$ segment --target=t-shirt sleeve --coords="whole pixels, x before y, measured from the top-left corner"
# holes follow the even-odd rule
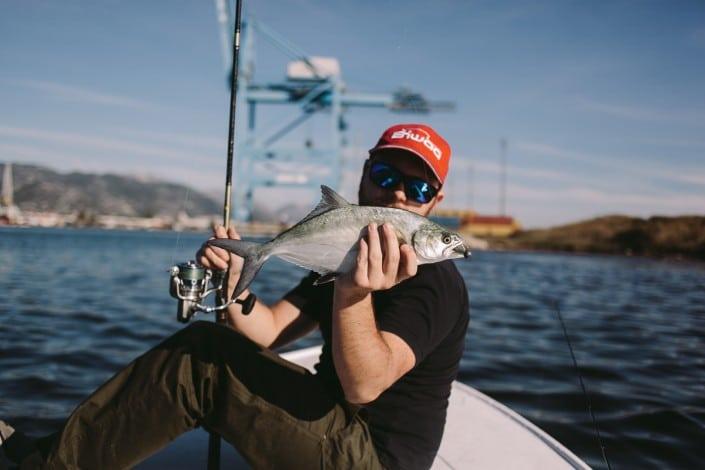
[[[449,308],[448,301],[449,290],[455,284],[446,271],[435,268],[426,270],[423,276],[418,275],[388,291],[380,292],[379,299],[375,301],[375,312],[378,329],[392,333],[398,336],[408,344],[414,353],[417,364],[423,361],[428,354],[435,349],[457,323],[456,313],[458,308]]]
[[[317,320],[319,313],[317,302],[318,297],[315,293],[316,288],[312,283],[320,276],[314,272],[310,272],[307,276],[302,279],[299,284],[286,294],[283,299],[289,302],[299,309],[304,314]]]

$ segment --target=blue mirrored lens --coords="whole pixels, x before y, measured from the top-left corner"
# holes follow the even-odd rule
[[[395,169],[383,163],[376,163],[372,165],[370,176],[372,181],[381,187],[386,189],[398,185],[401,180],[401,174]]]
[[[405,185],[405,189],[407,196],[412,198],[418,202],[422,203],[426,203],[430,201],[435,195],[435,189],[428,183],[424,181],[415,179],[409,181]]]
[[[404,190],[407,197],[423,204],[427,203],[432,200],[436,193],[436,189],[427,182],[421,179],[405,177],[395,168],[385,163],[378,162],[373,164],[370,169],[370,177],[372,181],[380,187],[386,189],[395,188],[402,180],[404,183]]]

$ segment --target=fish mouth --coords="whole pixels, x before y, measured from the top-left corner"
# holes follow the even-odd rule
[[[462,255],[462,257],[467,258],[471,256],[471,253],[468,247],[463,243],[460,243],[453,247],[452,251],[459,254],[460,255]]]
[[[468,258],[471,254],[469,248],[465,246],[464,242],[459,242],[452,246],[447,247],[443,252],[444,257],[449,259],[456,258]]]

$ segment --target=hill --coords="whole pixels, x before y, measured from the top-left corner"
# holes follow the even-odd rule
[[[183,210],[190,216],[216,214],[220,212],[220,204],[207,196],[183,185],[161,181],[144,181],[134,177],[112,174],[93,174],[77,172],[60,173],[45,167],[32,165],[12,164],[14,186],[14,202],[23,211],[43,211],[67,214],[77,212],[112,215],[148,217],[159,215],[174,215]],[[0,175],[4,168],[4,164],[0,164]]]
[[[687,258],[705,260],[705,216],[690,216],[668,217],[657,216],[646,219],[615,215],[588,220],[552,228],[523,231],[503,240],[491,240],[492,248],[518,249],[615,254],[640,255],[659,257]]]

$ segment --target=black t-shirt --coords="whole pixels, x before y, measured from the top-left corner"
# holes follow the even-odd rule
[[[372,297],[378,329],[396,334],[410,346],[416,358],[416,365],[375,400],[364,407],[375,447],[383,465],[390,469],[428,469],[432,465],[442,437],[451,385],[457,374],[469,320],[469,303],[465,284],[452,260],[419,266],[417,275],[388,290],[373,292]],[[324,341],[322,353],[316,368],[317,374],[338,398],[343,398],[342,389],[334,367],[331,346],[331,335],[333,283],[312,286],[318,275],[313,272],[284,297],[319,323]]]

